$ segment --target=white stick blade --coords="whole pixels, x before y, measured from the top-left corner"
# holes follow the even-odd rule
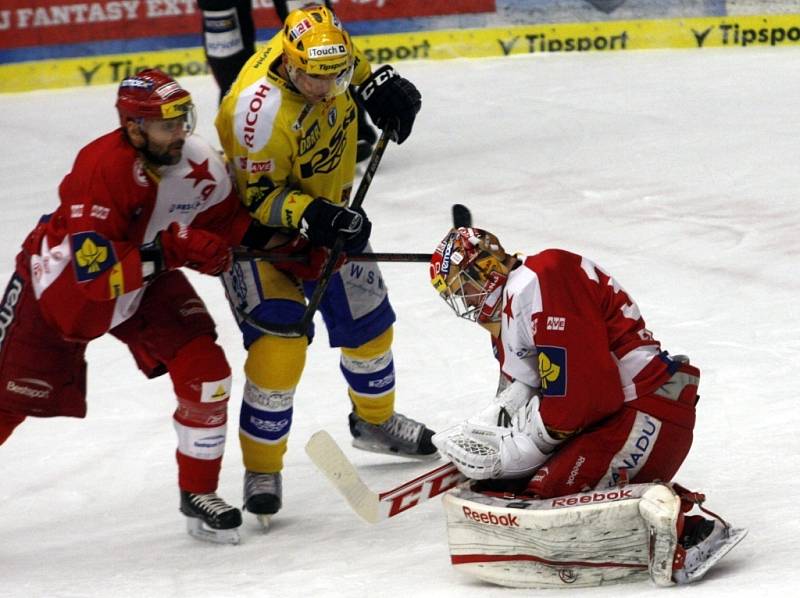
[[[371,491],[361,479],[354,467],[328,432],[321,430],[311,436],[305,447],[306,452],[314,464],[329,480],[345,498],[356,513],[370,523],[375,523],[381,519],[379,512],[379,498],[377,494]]]

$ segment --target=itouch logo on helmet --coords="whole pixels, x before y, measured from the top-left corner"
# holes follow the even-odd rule
[[[333,44],[331,45],[327,45],[311,47],[308,50],[308,55],[309,59],[327,58],[333,56],[348,55],[347,49],[344,44]]]

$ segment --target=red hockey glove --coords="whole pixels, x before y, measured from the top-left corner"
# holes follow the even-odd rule
[[[274,267],[283,272],[288,273],[302,280],[317,280],[321,275],[330,254],[328,248],[311,245],[304,237],[298,235],[291,241],[281,246],[269,249],[273,252],[296,256],[305,256],[308,260],[298,261],[273,262]],[[346,254],[341,252],[334,267],[334,271],[338,270],[346,260]]]
[[[195,229],[183,224],[173,222],[166,230],[161,232],[159,240],[162,252],[164,267],[168,269],[173,269],[185,266],[205,274],[216,275],[228,270],[232,264],[232,251],[226,240],[211,232],[200,229]]]

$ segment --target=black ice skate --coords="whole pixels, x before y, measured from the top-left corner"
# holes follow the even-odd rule
[[[431,441],[434,432],[424,425],[401,414],[395,413],[385,422],[379,425],[369,423],[359,417],[352,411],[349,416],[349,425],[353,440],[352,445],[362,450],[424,460],[430,460],[439,458],[439,453]]]
[[[274,473],[258,473],[246,470],[244,481],[244,510],[254,514],[262,526],[266,529],[269,525],[272,516],[282,508],[282,476],[280,472]]]
[[[229,505],[215,493],[206,493],[200,494],[181,491],[180,511],[187,517],[187,530],[190,535],[201,540],[218,543],[233,544],[238,544],[240,540],[237,528],[242,524],[241,512],[237,509]]]

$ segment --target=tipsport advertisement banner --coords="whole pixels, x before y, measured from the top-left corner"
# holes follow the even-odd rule
[[[796,48],[800,45],[800,14],[757,15],[627,20],[610,20],[599,22],[543,23],[527,25],[422,31],[373,35],[358,35],[353,38],[373,64],[422,59],[472,58],[526,54],[535,55],[562,52],[612,52],[666,48],[702,51],[708,48],[725,48],[738,51],[761,47]],[[208,73],[201,46],[185,49],[82,56],[73,58],[0,64],[0,92],[21,91],[46,88],[118,83],[125,77],[145,68],[159,67],[175,77]],[[455,0],[446,0],[452,9]],[[127,0],[139,4],[142,0]]]

